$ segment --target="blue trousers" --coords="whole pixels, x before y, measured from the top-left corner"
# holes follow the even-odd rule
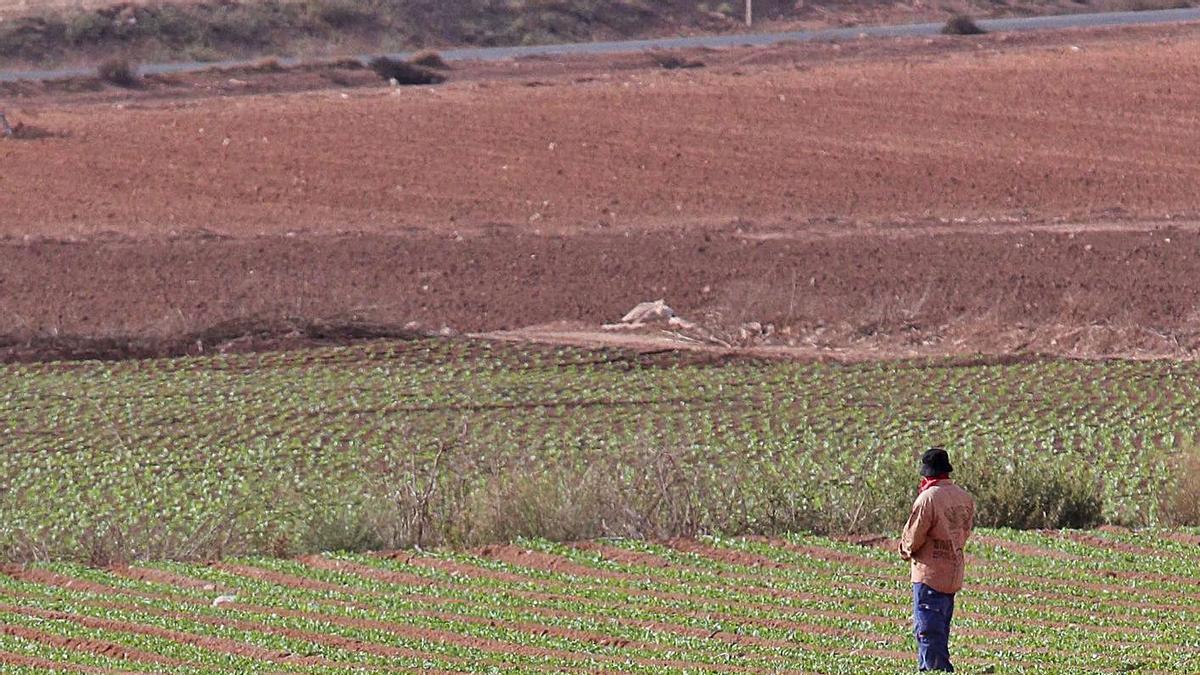
[[[922,583],[914,583],[913,588],[913,605],[914,633],[918,647],[918,666],[920,671],[954,671],[950,658],[948,645],[955,598],[954,594],[942,593]]]

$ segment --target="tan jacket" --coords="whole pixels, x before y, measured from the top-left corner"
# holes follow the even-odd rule
[[[976,504],[971,495],[947,478],[918,495],[898,546],[901,558],[911,561],[911,579],[913,583],[923,583],[942,593],[955,593],[962,588],[964,572],[964,546],[972,531]]]

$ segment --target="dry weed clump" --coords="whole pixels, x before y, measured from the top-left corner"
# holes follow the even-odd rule
[[[445,76],[430,69],[409,62],[386,57],[377,57],[368,64],[371,69],[384,80],[394,82],[399,85],[428,85],[439,84],[446,81]]]
[[[873,475],[836,482],[809,482],[780,469],[770,458],[746,458],[723,466],[700,460],[684,450],[655,447],[649,443],[612,455],[546,465],[531,461],[482,460],[459,449],[458,444],[414,450],[410,455],[396,457],[367,491],[369,496],[353,526],[337,525],[342,536],[308,548],[323,551],[327,546],[401,548],[441,545],[479,546],[525,537],[569,541],[611,536],[651,539],[695,536],[699,534],[779,534],[787,532],[854,533],[889,531],[904,518],[910,497],[911,469],[889,464]]]
[[[414,65],[435,70],[451,70],[450,66],[438,52],[434,50],[424,50],[415,54],[407,60]]]
[[[1191,527],[1200,526],[1200,448],[1188,448],[1178,455],[1169,469],[1169,473],[1159,509],[1159,518],[1164,525],[1175,527]]]
[[[660,68],[671,70],[704,68],[706,64],[702,61],[694,59],[690,59],[677,54],[655,54],[651,57]]]
[[[979,35],[984,34],[988,32],[978,25],[971,17],[964,15],[957,15],[948,20],[941,32],[947,35]]]
[[[97,76],[103,81],[124,88],[135,88],[141,83],[136,71],[136,67],[125,58],[114,58],[102,62],[97,68]]]

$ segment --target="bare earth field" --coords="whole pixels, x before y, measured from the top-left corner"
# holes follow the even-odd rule
[[[145,90],[65,92],[34,85],[7,86],[9,121],[27,124],[26,137],[0,143],[0,330],[10,346],[53,338],[133,336],[177,340],[225,322],[348,317],[389,325],[494,332],[566,320],[585,332],[618,317],[634,303],[661,297],[686,316],[732,333],[751,320],[765,326],[750,341],[816,350],[945,353],[1026,349],[1084,355],[1127,353],[1188,355],[1197,347],[1200,236],[1195,222],[1200,211],[1200,27],[803,46],[693,54],[709,67],[664,71],[645,55],[553,63],[539,60],[461,66],[442,87],[390,89],[366,84],[365,74],[211,75],[149,83]]]

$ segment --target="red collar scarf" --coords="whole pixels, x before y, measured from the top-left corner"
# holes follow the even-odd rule
[[[948,474],[940,474],[929,477],[922,477],[919,486],[918,494],[922,493],[928,489],[937,485],[942,481],[950,479]]]

